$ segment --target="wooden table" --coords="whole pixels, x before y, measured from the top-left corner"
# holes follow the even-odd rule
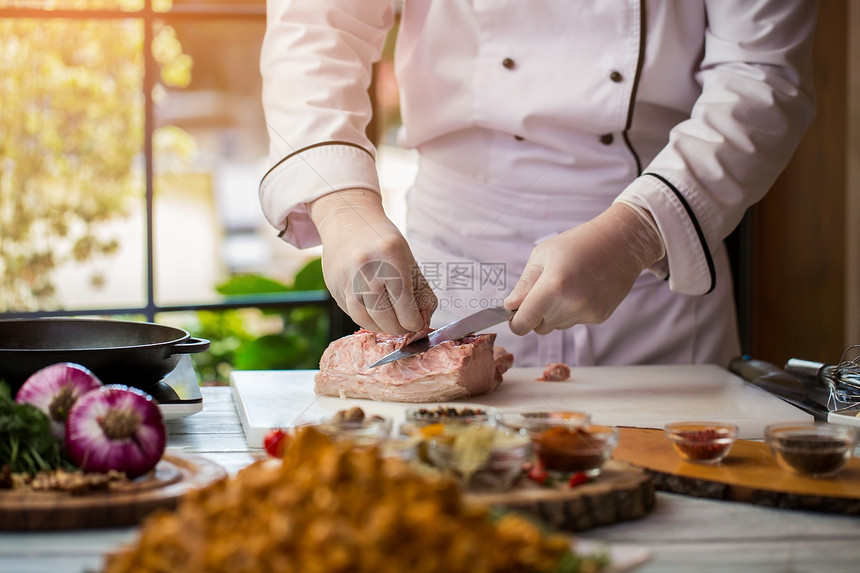
[[[732,571],[745,573],[818,571],[832,573],[860,570],[860,518],[764,508],[740,503],[712,501],[658,492],[656,507],[647,518],[585,532],[580,537],[612,543],[646,546],[654,552],[651,561],[636,569],[637,573],[708,572]],[[99,570],[103,554],[134,538],[135,528],[122,528],[41,533],[0,533],[0,573],[80,573]],[[205,408],[202,412],[188,418],[168,422],[170,450],[197,453],[217,462],[233,474],[252,461],[256,453],[249,450],[228,388],[203,388]]]

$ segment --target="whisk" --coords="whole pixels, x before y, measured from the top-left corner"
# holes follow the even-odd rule
[[[834,371],[837,382],[836,394],[844,401],[852,401],[855,403],[860,403],[860,345],[853,345],[845,350],[841,358]]]
[[[845,350],[837,364],[828,364],[792,358],[785,365],[785,371],[794,374],[812,378],[817,382],[825,387],[827,394],[827,407],[829,411],[836,412],[860,406],[860,345],[852,345]]]

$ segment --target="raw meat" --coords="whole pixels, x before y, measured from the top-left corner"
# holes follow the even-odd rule
[[[546,367],[541,377],[536,379],[538,381],[564,381],[569,379],[571,372],[568,365],[560,363],[549,363]]]
[[[401,402],[442,402],[492,392],[501,382],[503,372],[509,368],[513,357],[500,348],[493,349],[495,334],[473,335],[440,344],[423,353],[374,368],[368,366],[403,345],[405,336],[391,336],[361,330],[355,333],[332,342],[323,354],[320,363],[320,372],[315,375],[315,393],[323,395]],[[501,358],[498,369],[494,356],[497,352]]]
[[[493,349],[493,355],[496,371],[495,375],[499,383],[502,381],[503,374],[513,366],[514,358],[513,354],[508,352],[502,346],[495,346]]]

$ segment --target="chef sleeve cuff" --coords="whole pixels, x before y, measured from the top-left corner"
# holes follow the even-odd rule
[[[307,203],[329,193],[347,189],[367,189],[379,193],[379,182],[374,157],[371,151],[350,143],[333,142],[313,145],[295,152],[280,161],[265,174],[259,188],[259,197],[263,212],[270,224],[280,231],[279,236],[285,241],[299,248],[304,248],[319,245],[321,239],[307,211]]]
[[[701,295],[712,291],[715,286],[716,276],[711,252],[696,214],[679,187],[663,176],[655,173],[645,173],[629,185],[615,200],[647,209],[654,219],[664,243],[667,255],[648,269],[660,278],[668,278],[670,290],[689,295]]]

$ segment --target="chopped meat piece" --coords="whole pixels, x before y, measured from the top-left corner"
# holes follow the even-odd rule
[[[538,381],[564,381],[569,379],[571,372],[568,365],[560,363],[549,363],[545,368],[541,377],[536,379]]]
[[[369,367],[377,360],[402,346],[404,337],[410,335],[392,336],[362,330],[332,342],[323,354],[320,363],[320,372],[315,375],[315,392],[321,395],[403,402],[441,402],[492,392],[502,380],[494,358],[493,344],[496,334],[471,335],[455,341],[444,342],[423,353],[374,368]]]
[[[509,353],[503,347],[497,346],[493,348],[493,355],[496,371],[495,376],[499,383],[502,381],[504,373],[513,366],[514,358],[513,354]]]

